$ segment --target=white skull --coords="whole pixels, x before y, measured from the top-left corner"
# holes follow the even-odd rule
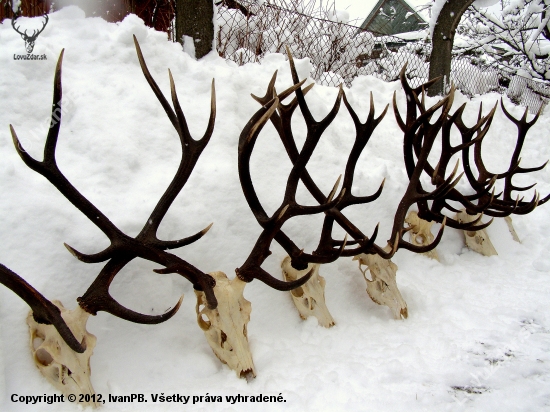
[[[196,311],[198,323],[205,335],[215,355],[237,373],[239,377],[249,379],[254,378],[256,374],[248,343],[247,332],[247,325],[250,319],[251,303],[243,297],[243,292],[246,284],[237,277],[230,281],[223,272],[214,272],[209,274],[217,281],[214,291],[219,306],[213,310],[207,307],[204,292],[194,290],[197,297]]]
[[[485,256],[499,255],[491,242],[486,229],[475,231],[464,231],[465,241],[468,248]],[[463,210],[455,216],[460,223],[468,223],[473,221],[477,219],[479,215],[471,215],[467,214],[465,210]]]
[[[319,264],[308,264],[307,268],[303,270],[294,269],[291,264],[291,259],[288,255],[281,263],[283,274],[286,281],[293,281],[306,275],[309,271],[313,269],[313,273],[310,279],[302,286],[290,291],[294,303],[299,313],[301,318],[305,320],[308,316],[313,316],[317,318],[320,325],[328,328],[334,326],[335,323],[326,305],[325,298],[325,279],[319,275]]]
[[[61,315],[65,322],[71,330],[78,341],[82,343],[86,348],[85,352],[81,354],[73,351],[66,343],[53,325],[40,324],[35,321],[31,311],[26,319],[30,329],[31,349],[36,366],[49,382],[66,395],[75,394],[78,400],[79,395],[95,395],[90,378],[90,358],[96,343],[96,337],[86,331],[86,324],[90,315],[79,306],[72,310],[67,310],[58,300],[52,301],[61,311]],[[93,401],[81,405],[95,407],[99,405]]]
[[[361,254],[354,257],[353,260],[359,260],[359,268],[363,275],[367,283],[367,292],[370,297],[375,303],[388,306],[391,309],[395,319],[408,318],[408,311],[406,303],[400,293],[396,283],[396,272],[398,268],[391,260],[384,259],[377,255]],[[371,273],[372,280],[369,280],[366,275],[366,269],[362,270],[361,265],[366,265]]]
[[[411,228],[409,232],[410,239],[410,243],[416,246],[426,246],[434,242],[434,236],[431,231],[431,228],[434,222],[429,222],[418,217],[417,211],[410,211],[405,220],[405,221],[409,226]],[[439,261],[438,252],[434,249],[430,251],[423,254],[427,256],[432,259]]]

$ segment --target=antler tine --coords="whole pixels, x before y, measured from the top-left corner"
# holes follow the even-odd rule
[[[502,201],[500,204],[505,203],[510,204],[512,201],[511,191],[521,191],[530,189],[533,186],[527,187],[517,187],[512,182],[513,175],[520,173],[528,173],[534,171],[541,170],[546,164],[538,167],[530,168],[521,168],[519,165],[520,159],[520,155],[528,130],[534,125],[540,116],[542,107],[539,110],[532,120],[528,123],[527,118],[528,109],[524,112],[523,117],[519,120],[513,117],[506,108],[501,97],[501,107],[507,118],[515,124],[518,130],[517,142],[513,152],[508,171],[502,175],[504,179],[504,193]],[[513,213],[518,214],[525,214],[531,212],[536,206],[534,200],[528,203],[520,202],[520,207],[516,206]]]
[[[545,203],[549,200],[550,200],[550,194],[546,196],[538,201],[537,206],[543,205]]]
[[[303,80],[296,84],[288,88],[282,92],[276,95],[279,99],[279,103],[281,106],[285,106],[281,102],[297,90],[305,83],[307,79],[303,79]],[[314,85],[313,83],[309,85],[302,91],[303,96],[304,95],[308,93],[307,92],[312,89]],[[296,98],[294,98],[292,102],[288,105],[285,105],[287,106],[291,106]]]
[[[304,84],[307,79],[305,79],[287,89],[281,93],[277,94],[274,86],[276,81],[278,71],[275,71],[273,75],[267,88],[266,94],[262,97],[259,97],[251,93],[252,98],[262,105],[265,105],[271,101],[275,97],[279,97],[279,109],[285,108],[288,110],[294,110],[297,104],[297,100],[295,97],[290,104],[286,105],[282,104],[283,100]],[[316,84],[312,83],[302,90],[302,94],[306,95],[309,90]],[[272,115],[271,120],[273,121],[276,115]],[[275,126],[277,126],[274,121]]]
[[[209,225],[200,231],[195,234],[190,236],[183,239],[172,241],[156,241],[152,242],[153,245],[163,250],[168,250],[175,249],[186,246],[195,242],[203,237],[210,229],[214,225],[211,222]]]
[[[400,128],[404,133],[406,130],[406,125],[402,118],[397,106],[396,95],[396,91],[394,91],[392,103],[393,108],[396,120]]]
[[[274,94],[275,89],[274,87],[276,80],[278,72],[278,70],[276,70],[272,76],[272,77],[268,85],[266,93],[263,97],[259,97],[251,93],[251,97],[258,102],[263,105],[264,105],[275,97],[275,92]]]
[[[513,173],[528,173],[536,171],[539,171],[545,168],[549,161],[547,160],[545,163],[540,166],[529,168],[525,168],[519,167],[519,163],[518,161],[518,165],[513,171]]]
[[[407,97],[406,102],[406,121],[403,123],[402,119],[398,112],[394,91],[394,103],[393,101],[394,110],[396,114],[396,118],[401,129],[405,132],[407,126],[412,124],[416,120],[417,116],[417,105],[421,106],[417,96],[418,95],[417,91],[412,89],[408,83],[405,75],[406,69],[408,62],[406,62],[403,67],[400,73],[400,79],[404,92]]]
[[[169,311],[161,315],[147,315],[136,312],[124,307],[109,295],[109,288],[112,281],[118,272],[134,258],[122,256],[111,259],[104,267],[83,296],[78,298],[77,300],[82,308],[89,313],[96,315],[98,311],[104,311],[112,314],[122,319],[136,323],[145,324],[156,324],[161,323],[171,318],[178,310],[182,302],[183,296],[179,299],[177,304]]]
[[[137,39],[134,34],[134,42],[141,69],[147,81],[163,107],[173,126],[179,134],[182,150],[182,158],[175,176],[156,206],[139,235],[136,239],[142,240],[146,239],[160,246],[164,245],[168,248],[180,247],[200,239],[204,231],[199,232],[191,237],[166,243],[157,239],[156,234],[162,220],[173,202],[187,181],[200,155],[211,138],[215,124],[216,108],[215,84],[213,79],[212,84],[210,116],[206,132],[200,140],[194,140],[190,135],[185,117],[178,100],[174,82],[170,69],[169,74],[171,95],[175,110],[173,110],[150,73],[147,66]]]
[[[138,57],[144,75],[166,112],[182,143],[182,159],[174,178],[152,213],[148,222],[135,239],[124,234],[104,215],[75,189],[58,168],[55,159],[55,152],[61,120],[57,117],[53,127],[49,130],[44,151],[44,160],[40,162],[34,159],[24,151],[13,127],[10,127],[16,150],[27,165],[45,177],[76,207],[107,235],[112,244],[103,251],[92,255],[84,255],[66,244],[67,249],[80,260],[90,263],[109,260],[82,297],[78,298],[79,305],[88,313],[95,314],[99,311],[106,311],[123,319],[139,323],[151,324],[163,322],[172,317],[179,309],[181,301],[165,314],[154,316],[141,314],[124,307],[110,296],[109,289],[111,282],[123,267],[138,256],[165,266],[165,270],[160,269],[159,273],[177,273],[191,281],[197,290],[204,290],[208,306],[213,309],[218,305],[213,289],[215,282],[212,277],[202,272],[180,258],[164,251],[192,243],[200,238],[210,229],[211,225],[187,238],[174,241],[161,241],[156,238],[156,230],[172,202],[181,190],[213,132],[216,110],[214,81],[212,85],[210,116],[206,132],[200,140],[195,140],[188,134],[186,122],[178,100],[172,76],[169,71],[172,100],[175,108],[174,112],[161,92],[148,70],[137,41],[134,37]],[[52,111],[52,120],[57,110],[60,112],[62,91],[61,78],[62,52],[57,64],[54,82],[54,107]]]
[[[416,95],[417,93],[417,95],[423,91],[427,90],[431,85],[435,84],[435,83],[443,78],[443,76],[439,76],[435,78],[434,78],[412,90],[413,90]],[[403,72],[403,77],[405,77],[405,75]],[[406,63],[405,66],[406,68]]]
[[[56,162],[55,153],[61,121],[62,86],[61,77],[64,48],[60,54],[56,67],[54,82],[53,104],[52,111],[52,126],[48,132],[45,145],[43,161],[39,161],[33,158],[26,152],[17,136],[14,128],[10,124],[10,129],[14,145],[17,152],[23,161],[29,168],[45,177],[56,188],[79,210],[92,222],[101,230],[106,234],[112,244],[117,240],[126,237],[105,215],[83,196],[66,178],[59,169]],[[94,255],[80,255],[90,261],[96,263],[106,260],[110,255],[107,249],[101,253]],[[54,122],[54,116],[57,116]]]
[[[385,178],[382,182],[377,192],[369,196],[356,197],[351,192],[355,170],[359,158],[371,137],[375,129],[380,123],[387,113],[389,105],[387,105],[379,117],[375,118],[374,98],[372,92],[370,94],[370,107],[368,116],[366,122],[362,125],[356,113],[349,103],[345,91],[343,94],[343,101],[354,122],[356,130],[356,138],[346,164],[343,187],[346,191],[346,195],[338,207],[341,210],[349,205],[367,203],[376,200],[380,195],[384,186]]]
[[[296,97],[301,110],[307,125],[315,122],[311,113],[309,109],[305,103],[305,99],[303,94],[299,89],[296,93]],[[288,45],[286,45],[287,57],[288,55],[291,73],[294,84],[298,84],[299,80],[293,58]]]
[[[189,131],[185,129],[180,129],[180,125],[177,117],[169,103],[166,99],[149,71],[144,59],[140,46],[135,35],[133,35],[134,42],[139,62],[144,75],[151,88],[157,97],[162,106],[171,122],[173,126],[178,132],[180,138],[190,139]],[[182,120],[185,122],[185,119]]]
[[[257,111],[242,131],[239,141],[239,172],[242,188],[248,203],[260,225],[264,228],[245,263],[240,267],[236,269],[237,276],[244,281],[249,282],[256,278],[278,290],[290,290],[303,284],[309,279],[311,273],[293,282],[286,282],[278,280],[262,269],[261,265],[270,253],[269,248],[271,243],[275,238],[293,257],[306,258],[309,262],[313,256],[304,254],[281,230],[284,223],[294,216],[326,212],[334,207],[340,202],[345,192],[344,188],[337,198],[333,199],[339,184],[339,178],[328,197],[323,200],[319,206],[303,206],[296,203],[296,192],[299,181],[307,174],[306,167],[309,160],[320,139],[322,133],[329,123],[323,124],[327,119],[331,121],[337,113],[343,92],[341,87],[339,95],[332,110],[323,121],[316,123],[322,130],[311,130],[311,123],[306,120],[308,127],[308,133],[303,148],[293,160],[293,166],[287,180],[287,184],[282,204],[275,212],[272,217],[268,217],[261,205],[253,187],[250,172],[250,157],[258,136],[267,121],[275,114],[275,110],[280,107],[279,96],[272,100]],[[300,88],[303,82],[297,81],[297,74],[293,70],[294,86],[279,95],[282,99],[292,92],[296,93],[299,106],[304,94]],[[324,262],[336,260],[346,244],[338,251],[324,257],[314,257]],[[274,124],[282,136],[285,126],[283,120],[279,118]],[[292,103],[281,111],[286,121],[289,112],[293,110]],[[295,144],[289,147],[287,150],[295,151]]]
[[[318,122],[313,117],[305,101],[304,93],[299,89],[296,90],[296,97],[306,123],[308,129],[314,125],[318,126],[320,130],[320,135],[334,119],[339,109],[343,91],[342,85],[340,85],[340,89],[334,107],[325,118]],[[298,84],[299,80],[293,58],[288,45],[286,47],[289,63],[294,84]]]
[[[61,316],[60,309],[47,299],[21,277],[0,263],[0,282],[10,289],[26,302],[31,308],[35,321],[39,323],[53,325],[72,350],[79,353],[83,353],[86,348],[85,343],[80,343],[76,338]]]
[[[242,189],[246,199],[260,225],[264,225],[269,219],[259,200],[254,188],[251,177],[250,168],[250,158],[258,136],[260,132],[276,109],[278,104],[278,99],[276,98],[269,103],[263,106],[249,121],[241,133],[239,141],[239,175]]]
[[[115,248],[113,245],[111,245],[102,251],[98,253],[92,254],[85,254],[80,252],[66,243],[63,244],[69,252],[76,258],[81,261],[85,263],[98,263],[103,262],[111,258]]]

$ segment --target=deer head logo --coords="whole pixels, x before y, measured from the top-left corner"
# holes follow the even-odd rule
[[[20,31],[18,26],[15,25],[16,20],[21,16],[14,17],[12,20],[12,26],[17,33],[19,33],[25,42],[26,50],[28,54],[32,53],[34,48],[35,42],[39,34],[43,31],[47,24],[49,19],[48,15],[44,15],[45,20],[41,29],[37,30],[35,29],[31,35],[27,34],[27,29],[23,32]]]

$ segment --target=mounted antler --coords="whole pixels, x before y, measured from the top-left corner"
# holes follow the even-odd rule
[[[512,178],[517,174],[525,174],[543,169],[548,162],[538,167],[530,168],[523,168],[519,166],[521,160],[520,155],[528,130],[533,126],[540,116],[540,110],[530,122],[527,121],[527,109],[521,119],[514,118],[505,107],[501,98],[501,106],[504,113],[516,126],[518,130],[517,142],[513,152],[508,170],[502,174],[497,174],[489,172],[483,162],[481,153],[484,134],[477,138],[474,147],[474,161],[478,174],[477,179],[472,171],[468,150],[463,150],[464,168],[467,178],[474,189],[481,194],[480,198],[490,204],[485,213],[494,217],[504,217],[512,236],[515,241],[520,241],[514,229],[510,215],[515,214],[521,215],[529,213],[535,209],[538,205],[546,203],[550,197],[550,194],[541,200],[536,190],[531,201],[526,202],[518,196],[514,201],[511,195],[512,191],[522,192],[531,189],[536,183],[526,187],[518,187],[512,183]],[[487,233],[482,233],[465,232],[466,243],[472,249],[484,255],[490,256],[498,253],[492,245]],[[489,179],[493,182],[504,179],[504,190],[500,195],[490,197],[482,191],[483,187]],[[461,219],[467,220],[471,218],[463,213],[459,215]],[[456,124],[459,129],[464,128],[463,124]],[[469,139],[463,133],[463,140]]]
[[[193,243],[206,234],[211,225],[190,237],[173,241],[164,241],[157,238],[157,230],[168,209],[187,181],[199,157],[212,135],[216,113],[214,83],[212,84],[211,112],[206,132],[200,140],[194,140],[189,133],[186,121],[178,100],[172,76],[169,70],[173,110],[148,70],[136,38],[134,37],[139,62],[146,79],[166,112],[180,139],[182,150],[182,157],[175,176],[146,222],[140,233],[134,239],[121,231],[71,184],[59,169],[56,162],[55,154],[61,121],[61,104],[62,98],[61,69],[64,50],[60,55],[55,72],[52,116],[59,116],[48,132],[42,162],[32,158],[23,148],[12,126],[10,128],[16,150],[27,166],[42,175],[109,238],[111,244],[103,251],[93,254],[84,254],[65,244],[68,250],[80,260],[86,263],[107,262],[95,280],[82,297],[78,298],[79,307],[87,314],[95,314],[99,311],[105,311],[123,319],[137,323],[154,324],[166,321],[176,313],[180,306],[181,300],[167,313],[160,315],[149,315],[138,313],[119,304],[109,293],[109,286],[122,268],[135,258],[142,258],[163,265],[164,269],[154,270],[158,273],[178,273],[191,281],[196,290],[204,291],[207,306],[214,309],[218,304],[213,290],[215,283],[213,278],[167,250],[174,249]],[[53,324],[61,337],[75,352],[84,352],[85,346],[73,334],[60,310],[17,275],[3,266],[0,266],[0,281],[24,299],[31,307],[36,321],[40,323]]]
[[[348,206],[372,202],[380,196],[384,183],[380,187],[373,195],[359,197],[352,195],[351,190],[356,164],[372,133],[385,115],[387,108],[378,118],[374,118],[374,107],[371,94],[371,110],[366,124],[361,124],[347,100],[345,93],[341,88],[337,101],[342,98],[356,125],[357,131],[355,143],[352,149],[346,166],[340,201],[332,208],[325,211],[325,219],[319,245],[312,255],[304,255],[300,249],[296,248],[286,249],[291,258],[291,264],[296,270],[304,269],[308,263],[325,263],[316,261],[315,256],[330,254],[334,250],[342,247],[343,241],[332,239],[331,234],[334,221],[343,227],[355,239],[346,245],[359,245],[354,248],[342,249],[340,256],[354,256],[362,250],[369,250],[376,238],[377,227],[371,237],[365,236],[341,211]],[[275,127],[292,163],[296,164],[299,154],[292,131],[291,124],[292,116],[298,105],[304,116],[309,134],[322,134],[335,116],[330,115],[320,122],[315,121],[306,104],[304,97],[313,86],[313,83],[303,90],[299,88],[295,90],[296,96],[289,105],[282,104],[280,98],[277,109],[269,118]],[[306,187],[319,204],[325,204],[329,196],[325,195],[318,187],[309,174],[305,167],[300,177]],[[264,97],[251,96],[261,104],[266,105],[276,94],[274,86],[276,80],[277,72],[275,72],[268,86],[267,92]],[[292,56],[287,49],[294,84],[298,86],[299,82]]]
[[[528,130],[535,124],[539,117],[541,112],[540,110],[530,122],[527,121],[527,109],[521,119],[514,118],[505,107],[501,98],[501,107],[507,118],[515,124],[518,130],[517,142],[513,152],[508,170],[506,172],[498,174],[489,172],[483,162],[481,153],[484,134],[477,138],[474,147],[474,163],[478,172],[478,176],[476,179],[470,166],[469,152],[463,151],[464,169],[469,182],[476,191],[480,191],[480,187],[484,185],[486,181],[491,180],[495,181],[504,179],[504,189],[502,193],[502,198],[495,196],[492,200],[488,209],[485,213],[491,216],[498,217],[505,217],[511,214],[527,214],[534,210],[537,205],[541,205],[547,202],[550,198],[550,194],[541,200],[536,191],[531,201],[525,202],[519,198],[513,199],[511,195],[512,191],[520,192],[528,190],[535,186],[535,184],[525,187],[521,187],[515,186],[512,182],[512,178],[517,174],[523,174],[541,170],[545,167],[548,162],[538,167],[529,168],[525,168],[518,166],[521,160],[520,155]],[[456,124],[460,127],[464,126]]]
[[[527,133],[532,126],[536,123],[542,111],[542,106],[533,119],[529,123],[527,119],[528,108],[521,119],[517,119],[512,116],[505,107],[501,97],[501,106],[504,113],[516,126],[518,130],[517,142],[510,162],[510,167],[504,178],[505,182],[502,201],[508,204],[517,202],[512,199],[511,192],[515,191],[519,192],[528,190],[535,186],[536,183],[526,187],[521,187],[515,186],[512,182],[512,178],[517,174],[522,174],[529,173],[541,170],[548,164],[548,161],[541,166],[530,168],[524,168],[519,166],[521,160],[520,155]],[[526,214],[531,212],[534,208],[547,202],[550,198],[550,194],[541,199],[536,191],[534,198],[531,202],[527,202],[519,201],[513,213],[516,214]]]
[[[437,164],[434,168],[427,159],[423,161],[422,170],[430,176],[434,185],[440,187],[445,185],[445,177],[446,170],[453,155],[465,151],[469,147],[480,141],[486,135],[495,111],[495,107],[486,117],[481,117],[481,111],[477,124],[470,128],[465,127],[461,118],[465,105],[463,105],[452,114],[449,113],[454,99],[454,86],[446,97],[430,109],[425,108],[425,90],[438,79],[435,79],[414,89],[410,87],[405,75],[406,64],[400,74],[401,82],[407,98],[407,119],[403,121],[397,107],[395,93],[393,103],[397,122],[405,134],[404,147],[404,156],[407,173],[410,179],[415,168],[414,155],[420,160],[421,148],[426,137],[433,140],[441,133],[442,143],[440,158]],[[463,195],[454,187],[463,174],[462,172],[452,185],[429,206],[426,198],[418,202],[419,218],[442,223],[445,219],[447,225],[454,228],[475,231],[487,227],[492,221],[479,225],[482,216],[470,223],[462,223],[443,214],[444,209],[456,212],[458,211],[447,202],[456,201],[463,205],[470,214],[484,213],[491,201],[479,200],[491,191],[495,180],[488,180],[475,195]],[[463,143],[453,147],[450,140],[450,131],[453,124],[457,124],[463,136]],[[431,118],[444,100],[448,100],[435,123],[430,123]],[[458,163],[454,167],[453,175],[457,173]],[[472,141],[472,136],[477,132],[479,136]],[[472,203],[477,199],[479,203]]]
[[[347,162],[342,191],[342,198],[338,204],[325,212],[326,216],[323,231],[322,239],[316,252],[324,250],[329,250],[342,245],[342,241],[331,239],[330,235],[334,221],[340,225],[354,240],[347,243],[349,245],[359,244],[357,248],[344,248],[340,256],[354,256],[360,253],[375,253],[390,259],[400,246],[415,252],[424,252],[430,250],[425,247],[419,248],[405,241],[402,236],[408,230],[404,226],[405,214],[410,207],[422,199],[430,200],[439,198],[452,186],[457,185],[453,174],[448,178],[433,192],[429,193],[419,187],[422,168],[427,163],[427,157],[432,147],[435,136],[431,136],[432,141],[423,143],[421,148],[422,154],[414,180],[410,183],[406,193],[399,204],[394,223],[394,227],[388,243],[391,248],[390,253],[373,243],[377,233],[377,228],[371,237],[366,236],[341,212],[345,207],[374,201],[379,197],[384,185],[384,181],[373,195],[358,197],[352,195],[351,190],[354,174],[358,159],[376,128],[386,114],[387,107],[379,117],[375,118],[373,97],[371,93],[371,108],[366,122],[362,125],[342,90],[344,103],[354,122],[356,130],[356,139]],[[293,164],[297,162],[297,151],[296,146],[290,125],[292,113],[299,104],[308,128],[316,131],[320,129],[309,111],[304,97],[311,87],[304,90],[296,89],[296,98],[288,105],[279,104],[278,112],[272,115],[271,119],[282,141]],[[311,178],[305,169],[301,177],[305,186],[319,203],[325,202],[327,198]],[[264,103],[267,98],[274,93],[275,74],[271,81],[265,96],[261,98],[253,96],[259,103]],[[413,128],[419,129],[423,120],[431,115],[440,107],[448,103],[448,99],[444,99],[420,120]],[[292,57],[289,53],[289,60],[294,83],[298,87],[298,78]],[[416,170],[413,163],[411,171]],[[435,243],[441,239],[439,235]],[[294,261],[295,257],[291,255]]]
[[[465,174],[475,194],[466,195],[453,188],[444,196],[439,199],[435,199],[430,207],[424,200],[418,204],[420,217],[429,221],[441,221],[446,218],[449,226],[466,231],[467,236],[478,236],[477,243],[486,243],[489,251],[481,253],[496,254],[484,230],[493,220],[483,224],[479,224],[483,215],[508,218],[509,214],[525,214],[531,212],[539,203],[548,201],[550,195],[540,201],[536,192],[531,201],[525,202],[521,198],[512,199],[511,192],[528,190],[534,186],[518,187],[512,184],[512,178],[515,174],[532,172],[543,169],[546,164],[533,168],[519,168],[519,155],[528,130],[538,119],[540,112],[529,122],[527,122],[527,110],[521,120],[513,118],[504,106],[501,99],[501,105],[505,115],[518,127],[518,139],[508,170],[502,174],[489,173],[483,162],[481,154],[482,144],[492,122],[497,106],[496,104],[486,116],[482,116],[482,105],[480,105],[477,123],[467,128],[462,119],[465,103],[453,113],[441,118],[441,123],[430,124],[430,117],[426,118],[421,126],[422,134],[411,135],[404,145],[405,162],[409,176],[414,165],[413,153],[419,156],[423,135],[438,131],[438,125],[441,130],[442,141],[441,156],[435,168],[427,161],[423,170],[432,177],[432,183],[436,185],[442,184],[447,166],[454,155],[462,153]],[[431,82],[414,89],[409,86],[404,73],[405,67],[400,76],[407,98],[407,117],[405,123],[398,113],[394,95],[394,106],[397,120],[402,130],[407,134],[407,128],[426,113],[424,92]],[[462,144],[453,146],[450,141],[451,129],[454,125],[462,136]],[[496,195],[494,191],[495,182],[500,179],[504,179],[504,192]],[[478,174],[477,179],[471,169],[470,156],[470,147],[474,147],[474,161]],[[459,213],[456,219],[448,218],[443,214],[443,210]],[[462,205],[465,211],[461,212],[448,202],[453,201]],[[467,215],[477,215],[474,219]],[[466,237],[467,242],[471,239]]]
[[[61,312],[59,308],[41,294],[34,288],[18,275],[5,266],[0,263],[0,282],[10,289],[25,301],[31,308],[33,316],[36,322],[54,326],[70,348],[77,353],[82,353],[86,350],[86,346],[81,343],[74,335],[61,316]]]
[[[359,158],[374,131],[387,112],[387,107],[379,117],[375,118],[373,97],[371,93],[371,108],[366,122],[362,125],[357,115],[347,100],[345,93],[341,90],[337,101],[339,105],[340,94],[354,122],[356,130],[355,142],[348,158],[339,202],[332,207],[324,211],[325,215],[321,238],[317,249],[309,256],[296,247],[287,247],[276,238],[291,256],[291,266],[284,262],[285,274],[294,269],[303,272],[308,263],[314,263],[313,269],[316,263],[321,263],[317,257],[333,253],[339,247],[339,256],[356,256],[360,254],[376,254],[388,259],[401,247],[418,252],[428,251],[434,248],[441,239],[441,232],[431,245],[418,247],[405,241],[402,236],[408,229],[403,226],[407,210],[421,199],[435,199],[447,190],[449,185],[456,184],[451,176],[445,184],[432,193],[421,191],[416,193],[417,186],[421,188],[419,181],[422,166],[426,160],[422,160],[417,172],[416,180],[411,181],[405,195],[401,201],[394,220],[394,226],[387,248],[381,248],[374,243],[378,227],[370,238],[362,233],[344,214],[343,210],[348,206],[372,202],[380,196],[384,183],[380,187],[373,195],[358,197],[351,193],[355,169]],[[332,113],[320,122],[315,121],[308,108],[304,96],[311,89],[312,85],[302,90],[291,54],[288,52],[290,65],[296,94],[296,98],[288,105],[282,104],[280,99],[270,118],[278,133],[290,159],[295,167],[298,163],[299,155],[291,127],[291,118],[295,110],[299,106],[305,120],[308,136],[313,135],[320,137],[328,125],[326,121],[335,119]],[[304,167],[300,177],[306,187],[321,206],[331,197],[325,195],[315,183]],[[277,78],[275,72],[264,97],[252,96],[266,108],[276,95],[274,85]],[[355,240],[347,243],[347,249],[344,241],[332,239],[332,232],[335,221]],[[433,142],[423,147],[426,159]],[[320,323],[331,324],[330,318],[326,322],[320,319]],[[295,297],[304,291],[300,290]]]
[[[216,278],[216,295],[220,301],[220,306],[215,310],[204,309],[204,297],[202,293],[197,292],[197,321],[217,357],[224,363],[236,371],[237,375],[248,379],[257,376],[249,349],[246,326],[250,318],[251,304],[243,296],[244,287],[254,279],[258,279],[277,290],[286,291],[300,287],[309,280],[314,271],[310,271],[302,277],[288,282],[276,279],[260,266],[270,254],[270,245],[274,239],[290,253],[323,262],[335,261],[344,247],[322,256],[305,255],[282,230],[284,223],[293,217],[321,213],[335,206],[341,199],[341,195],[334,200],[338,181],[326,202],[319,206],[303,206],[296,202],[297,185],[322,133],[309,134],[296,163],[289,175],[283,201],[272,216],[268,216],[263,208],[255,191],[250,174],[250,158],[259,133],[278,107],[280,101],[288,96],[303,84],[302,82],[295,86],[291,87],[272,99],[253,116],[244,128],[239,139],[238,165],[241,184],[247,201],[260,225],[263,229],[247,259],[236,271],[236,278],[230,281],[223,272],[213,274]],[[326,126],[337,113],[340,102],[340,97],[326,119]]]
[[[15,24],[16,20],[21,16],[17,16],[13,18],[11,23],[13,28],[24,40],[27,53],[32,53],[34,48],[35,42],[38,36],[45,28],[49,20],[48,14],[43,16],[45,20],[41,29],[34,30],[32,35],[28,35],[26,30],[23,32],[19,31],[19,26],[16,27]]]
[[[293,282],[284,282],[276,279],[261,268],[261,264],[270,254],[269,248],[273,238],[294,258],[301,262],[328,263],[337,259],[345,248],[345,241],[339,249],[332,249],[324,254],[305,254],[281,229],[286,221],[295,216],[316,214],[326,212],[340,203],[345,195],[345,187],[335,199],[335,195],[339,184],[339,178],[331,192],[319,206],[307,206],[299,205],[296,201],[296,194],[298,183],[305,173],[307,164],[322,134],[337,114],[343,93],[342,89],[331,111],[321,122],[315,122],[315,127],[308,128],[308,133],[302,150],[297,156],[288,178],[284,199],[272,216],[268,216],[260,203],[252,182],[249,164],[251,155],[258,136],[264,126],[280,105],[280,101],[289,96],[292,92],[300,90],[305,80],[296,84],[278,95],[265,105],[255,114],[242,131],[239,142],[239,174],[242,186],[246,199],[258,222],[264,229],[246,261],[237,271],[237,275],[243,280],[249,282],[255,278],[279,290],[291,290],[305,283],[309,275]]]

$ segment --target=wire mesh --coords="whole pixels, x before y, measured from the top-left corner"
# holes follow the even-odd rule
[[[216,44],[219,55],[240,65],[252,62],[258,62],[268,53],[284,53],[287,45],[296,58],[309,58],[313,67],[312,77],[319,83],[327,86],[350,85],[357,76],[368,75],[387,81],[396,81],[404,64],[408,63],[406,74],[411,85],[417,87],[428,80],[431,44],[425,40],[411,39],[410,32],[400,36],[389,36],[363,31],[359,27],[300,13],[299,2],[288,3],[296,9],[291,10],[269,2],[251,2],[247,0],[220,0],[217,4],[217,18],[218,26]],[[465,57],[454,57],[451,66],[451,80],[459,90],[470,96],[491,92],[505,94],[517,104],[528,107],[530,111],[535,112],[544,107],[550,99],[550,87],[547,83],[508,74],[493,67],[483,66]],[[113,21],[118,21],[131,12],[138,14],[146,24],[159,30],[167,31],[170,39],[175,42],[175,0],[125,0],[117,5],[105,0],[99,0],[88,4],[87,15],[105,15]],[[55,3],[50,0],[21,0],[21,14],[29,17],[41,15],[55,9]],[[0,20],[13,17],[10,0],[0,0]]]
[[[305,15],[297,10],[289,10],[267,2],[261,4],[245,1],[222,0],[218,5],[218,28],[216,42],[218,54],[240,65],[261,60],[266,53],[282,53],[287,45],[296,58],[309,58],[313,66],[312,77],[322,85],[337,86],[342,83],[349,86],[358,75],[370,75],[386,81],[396,81],[403,66],[407,62],[406,75],[411,85],[415,88],[428,80],[431,44],[425,40],[411,39],[411,33],[400,36],[379,35],[364,31],[355,26]],[[454,57],[451,66],[451,80],[459,90],[470,96],[492,92],[507,94],[513,101],[527,107],[534,113],[546,105],[550,97],[550,88],[548,84],[517,76],[511,76],[494,68],[481,66],[464,57]]]

